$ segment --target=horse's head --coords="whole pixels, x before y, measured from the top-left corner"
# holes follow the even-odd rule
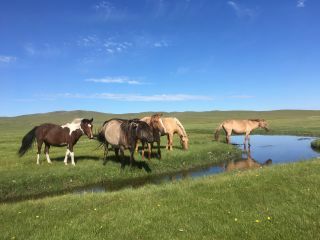
[[[162,114],[155,114],[151,116],[150,125],[152,128],[158,130],[161,134],[165,134],[166,133],[166,129],[161,118],[162,116]]]
[[[267,131],[269,131],[269,129],[267,121],[263,119],[260,119],[259,122],[259,127],[265,129]]]
[[[184,150],[188,150],[189,146],[188,145],[188,141],[189,141],[187,136],[181,136],[180,138],[180,142]]]
[[[84,133],[85,134],[89,137],[87,138],[93,139],[93,135],[92,131],[93,125],[92,126],[93,118],[89,119],[91,120],[87,119],[82,119],[80,126]]]
[[[131,123],[133,128],[134,128],[136,132],[136,136],[138,140],[139,139],[143,141],[148,141],[146,142],[152,143],[154,140],[152,128],[145,122],[141,121],[136,121]]]

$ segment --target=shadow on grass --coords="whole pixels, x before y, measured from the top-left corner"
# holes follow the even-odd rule
[[[101,158],[94,156],[84,155],[80,155],[82,156],[75,156],[75,162],[86,160],[93,160],[97,161],[101,160]],[[60,156],[62,157],[56,157],[50,159],[53,161],[62,161],[60,162],[64,161],[64,156]],[[70,161],[70,157],[69,156],[68,161]]]
[[[123,162],[121,162],[121,157],[111,156],[107,156],[107,158],[103,161],[103,165],[105,165],[110,161],[121,164],[121,168],[125,168],[126,166],[130,166],[130,157],[128,156],[124,156]],[[148,163],[144,161],[138,161],[134,160],[133,163],[132,167],[136,167],[136,168],[145,170],[146,172],[151,173],[152,171]]]

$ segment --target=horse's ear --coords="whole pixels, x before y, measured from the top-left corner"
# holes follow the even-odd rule
[[[93,118],[92,117],[89,121],[92,123],[93,122]]]

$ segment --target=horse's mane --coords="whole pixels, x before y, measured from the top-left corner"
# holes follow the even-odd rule
[[[266,121],[263,119],[248,119],[249,121],[253,121],[257,122]]]
[[[183,126],[180,121],[176,118],[175,119],[177,124],[180,129],[182,130],[184,138],[185,137],[187,137],[186,131],[185,130]]]
[[[141,122],[141,120],[137,118],[131,119],[114,118],[107,120],[103,123],[102,127],[103,126],[107,123],[113,120],[124,122],[130,122],[128,123],[135,122]]]

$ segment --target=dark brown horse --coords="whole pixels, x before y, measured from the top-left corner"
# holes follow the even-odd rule
[[[162,116],[162,114],[153,114],[155,115],[145,117],[139,120],[146,122],[151,128],[152,128],[154,140],[157,144],[158,154],[158,158],[161,159],[160,140],[161,135],[163,135],[166,133],[166,129],[161,118]],[[148,143],[148,158],[150,161],[153,144],[153,143]],[[144,159],[144,147],[142,147],[142,159]],[[137,142],[135,150],[137,153],[138,149],[138,142]]]
[[[50,146],[54,146],[58,147],[67,146],[67,149],[64,161],[66,166],[69,154],[71,158],[72,165],[75,165],[73,147],[84,133],[91,139],[93,138],[92,129],[92,125],[93,119],[81,119],[77,118],[70,123],[61,126],[56,124],[46,123],[35,127],[30,131],[23,137],[21,146],[18,153],[20,157],[22,156],[31,148],[34,141],[36,138],[38,151],[37,152],[37,164],[39,164],[40,154],[43,142],[45,145],[44,153],[49,164],[51,162],[49,155],[49,150]]]
[[[124,150],[129,148],[130,152],[130,163],[132,166],[134,159],[134,151],[136,144],[137,140],[141,140],[142,144],[153,142],[153,136],[151,127],[146,123],[137,119],[125,120],[127,119],[110,119],[112,120],[105,121],[99,132],[97,139],[102,144],[105,146],[105,161],[108,151],[108,147],[109,143],[114,149],[117,158],[120,149],[122,167],[124,167]]]

